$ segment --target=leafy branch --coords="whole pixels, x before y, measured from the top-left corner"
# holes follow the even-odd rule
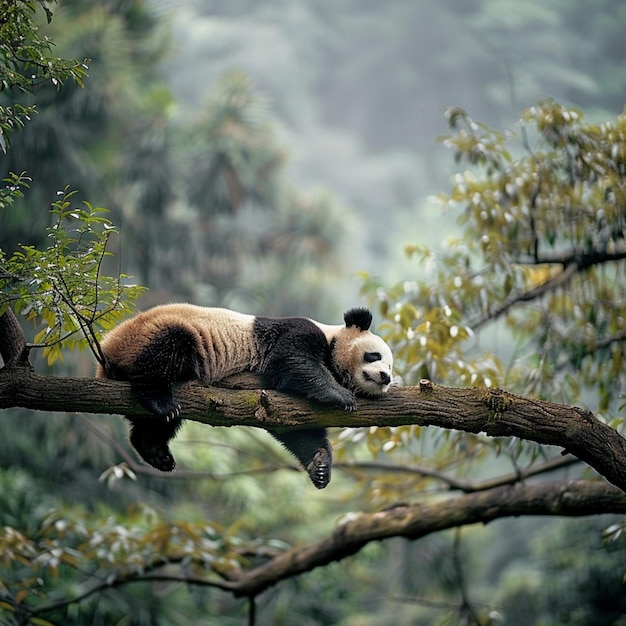
[[[11,581],[0,597],[0,608],[35,623],[39,617],[60,608],[123,585],[160,581],[177,582],[195,586],[214,587],[237,596],[253,599],[269,587],[322,566],[353,556],[371,542],[399,536],[415,540],[440,531],[507,517],[525,515],[577,517],[602,512],[626,513],[626,497],[622,491],[603,482],[593,481],[570,481],[555,483],[499,487],[436,502],[397,505],[382,511],[346,515],[329,535],[317,541],[294,547],[252,541],[245,543],[230,537],[228,530],[211,523],[175,522],[164,520],[153,510],[143,508],[131,529],[110,518],[101,524],[97,532],[90,532],[77,514],[66,517],[55,511],[43,522],[39,542],[35,543],[12,529],[5,529],[0,535],[3,559],[9,571],[20,563],[30,562],[38,570],[59,577],[69,570],[80,572],[84,579],[83,588],[71,597],[60,599],[42,597]],[[113,553],[107,548],[111,545],[117,546]]]
[[[585,123],[582,112],[550,101],[545,101],[525,111],[520,121],[521,139],[515,132],[501,133],[473,120],[460,108],[448,111],[449,126],[456,133],[442,138],[442,143],[454,151],[457,162],[466,161],[478,170],[456,175],[452,194],[439,196],[443,206],[458,205],[464,209],[458,222],[465,227],[464,244],[452,246],[460,270],[463,263],[467,269],[453,276],[463,278],[457,301],[467,301],[465,311],[477,310],[478,316],[468,325],[475,330],[507,313],[518,304],[542,298],[562,288],[575,276],[597,267],[626,259],[626,224],[623,209],[626,192],[624,173],[626,169],[626,118],[623,114],[614,121],[599,125]],[[513,161],[510,155],[516,144],[524,146],[529,154]],[[469,273],[477,257],[482,258],[483,268]],[[530,148],[528,134],[536,138],[537,148]],[[502,302],[492,311],[487,302]],[[523,265],[534,265],[537,271],[523,269]]]
[[[2,181],[6,183],[5,187],[0,189],[0,210],[1,210],[13,204],[16,199],[20,199],[24,197],[22,189],[24,188],[28,188],[31,181],[31,178],[26,175],[26,171],[19,174],[11,173]]]
[[[106,216],[107,210],[85,201],[77,208],[71,201],[76,192],[66,188],[50,209],[55,222],[47,229],[51,244],[44,251],[23,244],[8,260],[0,253],[0,286],[2,293],[0,304],[0,316],[10,307],[17,313],[38,321],[41,327],[27,348],[42,348],[49,364],[62,357],[62,349],[89,346],[98,360],[104,361],[99,349],[98,337],[101,332],[110,328],[131,311],[134,301],[145,290],[141,287],[122,283],[128,277],[122,273],[117,277],[105,276],[102,271],[103,260],[110,255],[107,249],[111,236],[118,231]]]
[[[0,94],[5,91],[17,91],[30,94],[36,86],[49,82],[58,89],[68,80],[72,80],[79,86],[83,86],[84,79],[87,75],[88,59],[82,61],[61,59],[52,55],[53,42],[50,38],[40,33],[39,23],[39,15],[42,11],[48,24],[52,19],[53,15],[49,7],[50,2],[46,0],[0,0]],[[0,149],[6,153],[11,133],[25,124],[36,111],[35,105],[25,106],[16,104],[12,106],[0,106]]]
[[[392,346],[398,372],[409,385],[422,378],[463,386],[474,385],[515,387],[524,395],[567,398],[582,402],[583,388],[598,398],[598,407],[607,421],[621,419],[619,408],[626,344],[622,320],[626,310],[623,285],[626,278],[626,114],[600,124],[586,121],[581,111],[547,100],[524,111],[516,129],[505,132],[495,131],[456,107],[447,111],[451,133],[441,138],[443,145],[453,151],[455,160],[469,167],[453,176],[451,192],[437,196],[443,207],[457,214],[461,235],[449,239],[440,251],[424,245],[407,246],[406,253],[420,263],[424,279],[387,288],[368,280],[363,288],[387,318],[385,337]],[[515,350],[515,362],[508,367],[492,354],[474,355],[467,345],[480,343],[479,332],[494,326],[507,329],[507,339]]]

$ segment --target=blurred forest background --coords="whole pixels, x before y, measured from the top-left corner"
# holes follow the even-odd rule
[[[592,123],[621,114],[626,100],[626,5],[620,0],[507,0],[375,1],[367,0],[181,0],[61,0],[46,31],[56,43],[55,56],[91,59],[86,86],[42,87],[36,95],[38,113],[0,157],[2,173],[27,171],[33,181],[23,200],[0,214],[0,247],[10,254],[20,243],[44,246],[51,202],[66,184],[95,205],[108,207],[121,232],[110,264],[149,288],[141,307],[180,299],[268,315],[301,314],[337,324],[344,309],[363,302],[377,303],[425,276],[424,264],[404,247],[426,245],[436,250],[461,231],[451,210],[443,211],[434,194],[449,191],[451,176],[462,168],[437,137],[448,133],[445,106],[462,107],[475,119],[501,129],[513,127],[524,109],[547,97],[581,108]],[[404,497],[415,501],[434,487],[428,482],[401,487],[338,469],[327,490],[314,493],[302,474],[285,470],[294,464],[262,431],[224,432],[188,424],[175,446],[183,470],[165,479],[146,471],[133,482],[105,469],[122,460],[125,426],[117,419],[42,415],[13,409],[0,415],[0,524],[35,531],[52,507],[69,519],[131,526],[148,520],[210,520],[224,537],[280,537],[280,545],[322,537],[350,510],[371,510]],[[587,520],[525,519],[499,522],[458,535],[451,532],[412,543],[399,539],[369,546],[356,557],[284,583],[263,594],[259,623],[359,625],[456,623],[459,593],[465,584],[484,617],[509,624],[626,623],[623,587],[604,584],[625,574],[626,551],[619,541],[603,547],[601,533],[614,519]],[[105,593],[56,619],[65,624],[242,624],[247,605],[216,590],[129,585]],[[382,433],[335,433],[338,460],[387,457]],[[509,331],[497,326],[481,335],[479,349],[509,364],[519,349]],[[52,372],[90,376],[95,365],[87,354],[68,355]],[[482,448],[476,477],[510,468],[509,462]],[[426,459],[447,436],[421,433],[410,453]],[[75,593],[75,578],[55,579],[61,597]],[[412,384],[420,373],[404,360],[404,381]],[[599,405],[592,389],[581,394],[593,409]],[[610,616],[594,622],[602,605],[611,607]],[[535,448],[523,452],[526,459],[544,455]],[[375,310],[375,324],[383,321],[385,308]],[[467,582],[457,574],[461,554]],[[454,450],[475,445],[455,439]],[[615,410],[617,391],[608,403]]]

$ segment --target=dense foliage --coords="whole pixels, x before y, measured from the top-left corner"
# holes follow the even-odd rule
[[[59,89],[65,81],[72,80],[81,86],[87,70],[87,61],[79,61],[56,58],[51,55],[53,43],[49,37],[41,34],[37,18],[37,13],[44,13],[49,23],[53,17],[46,0],[1,0],[0,5],[0,93],[7,91],[16,91],[24,93],[31,93],[42,84],[49,83]],[[9,106],[0,105],[0,149],[6,154],[10,135],[15,129],[22,129],[36,111],[35,105],[25,106],[19,103],[14,103]]]
[[[624,323],[626,308],[623,291],[626,238],[624,173],[626,169],[626,115],[600,124],[587,123],[581,111],[546,101],[525,111],[516,131],[501,133],[472,120],[463,110],[452,109],[447,112],[454,134],[441,139],[454,152],[457,163],[467,162],[473,168],[454,176],[452,193],[438,197],[448,212],[459,210],[460,236],[448,240],[444,249],[438,253],[425,246],[409,246],[406,251],[427,267],[427,278],[424,282],[403,283],[390,291],[378,290],[382,308],[406,334],[395,350],[405,367],[406,382],[414,382],[417,376],[452,381],[460,385],[480,384],[513,387],[526,394],[579,401],[584,390],[592,391],[592,406],[608,417],[615,417],[624,383],[623,360]],[[517,344],[514,361],[505,367],[496,359],[480,358],[482,374],[463,358],[467,339],[502,317]]]

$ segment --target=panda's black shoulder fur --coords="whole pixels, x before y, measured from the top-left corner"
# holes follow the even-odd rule
[[[305,348],[310,348],[314,350],[319,347],[320,341],[326,339],[318,326],[312,320],[302,317],[279,317],[275,318],[260,316],[255,316],[253,324],[253,331],[256,341],[262,346],[269,346],[274,347],[280,342],[282,337],[298,338],[298,349]]]
[[[331,348],[322,330],[313,322],[307,318],[295,317],[278,318],[256,317],[253,326],[255,339],[261,346],[271,346],[258,370],[262,374],[264,385],[268,388],[286,392],[294,392],[322,403],[353,410],[356,406],[354,395],[338,383],[333,375],[332,356]]]
[[[347,327],[356,327],[363,331],[369,330],[372,322],[372,315],[368,308],[361,307],[359,308],[353,308],[345,312],[344,316],[344,320]]]

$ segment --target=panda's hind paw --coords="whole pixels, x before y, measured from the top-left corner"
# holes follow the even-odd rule
[[[143,405],[156,417],[162,419],[166,422],[172,422],[180,416],[181,410],[181,406],[174,397],[167,395],[151,397],[143,400]]]
[[[138,379],[140,380],[131,380],[131,387],[139,403],[145,408],[154,416],[167,422],[172,421],[179,417],[181,410],[181,406],[177,399],[171,384],[167,381]]]
[[[152,454],[149,459],[145,459],[150,465],[163,472],[167,472],[168,473],[173,472],[176,466],[176,462],[169,449],[165,448],[153,449]]]
[[[317,489],[324,489],[329,483],[331,478],[332,460],[328,451],[324,448],[319,448],[312,460],[306,467],[307,472],[312,482]]]
[[[169,413],[164,416],[166,422],[171,422],[179,418],[181,411],[181,405],[177,404]]]
[[[173,472],[176,466],[176,462],[167,445],[154,440],[140,440],[136,438],[131,440],[136,450],[144,461],[151,466],[163,472]]]
[[[174,437],[181,424],[182,420],[178,418],[168,421],[162,418],[154,419],[146,418],[132,419],[131,418],[130,443],[144,461],[153,467],[164,472],[171,472],[176,468],[176,463],[168,445],[169,441]]]

